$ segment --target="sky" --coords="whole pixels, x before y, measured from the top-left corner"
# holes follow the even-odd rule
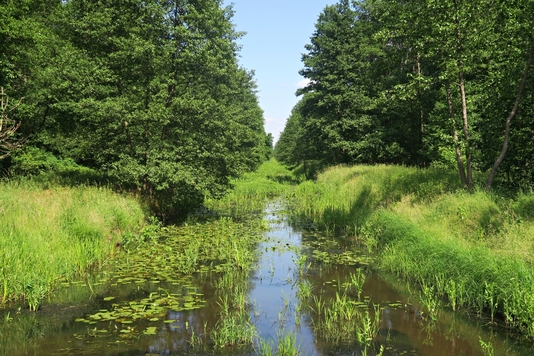
[[[235,12],[232,22],[236,25],[236,30],[246,32],[245,36],[237,41],[242,47],[239,58],[241,66],[249,70],[254,70],[258,89],[259,103],[264,112],[265,128],[266,132],[272,133],[275,143],[284,127],[285,123],[298,99],[295,94],[296,90],[306,84],[304,78],[297,73],[303,68],[302,54],[306,52],[304,46],[309,43],[315,29],[315,24],[319,15],[327,5],[335,4],[337,0],[224,0],[224,5],[232,4]]]

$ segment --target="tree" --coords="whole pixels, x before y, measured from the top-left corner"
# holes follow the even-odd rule
[[[530,67],[532,63],[534,56],[534,41],[530,48],[529,54],[521,80],[515,102],[513,107],[505,122],[505,131],[503,145],[502,149],[493,166],[490,172],[488,179],[486,183],[486,189],[490,189],[496,174],[497,170],[502,163],[507,152],[510,139],[510,131],[511,121],[517,113],[520,103],[522,99]]]
[[[310,80],[310,84],[297,93],[301,95],[306,94],[305,104],[301,106],[302,123],[306,131],[313,132],[312,136],[321,141],[325,149],[317,149],[318,159],[334,163],[363,162],[377,160],[380,131],[380,125],[375,119],[375,104],[372,99],[373,89],[371,78],[367,76],[369,67],[379,54],[379,50],[373,46],[371,39],[374,31],[374,24],[370,21],[366,12],[356,2],[340,1],[338,4],[326,7],[320,15],[316,25],[316,30],[311,39],[311,44],[306,46],[308,53],[303,55],[304,69],[299,73]]]
[[[145,197],[155,211],[165,216],[176,215],[201,203],[205,196],[221,196],[230,186],[230,179],[257,167],[265,156],[265,133],[263,127],[263,115],[258,103],[252,74],[237,64],[238,45],[234,42],[241,34],[235,32],[231,19],[233,13],[230,7],[222,8],[220,0],[132,1],[115,1],[111,2],[72,0],[61,4],[45,21],[49,33],[43,41],[42,50],[47,59],[47,64],[35,71],[27,85],[24,131],[33,135],[32,144],[105,173],[124,189],[132,189]]]
[[[16,133],[22,122],[18,122],[14,119],[15,113],[22,100],[19,100],[16,104],[11,104],[9,98],[5,95],[4,88],[0,86],[0,160],[7,157],[15,150],[19,148],[23,145],[24,140],[20,139],[16,137]]]
[[[461,181],[468,189],[473,186],[472,170],[488,167],[492,151],[496,150],[494,137],[497,131],[495,117],[512,108],[517,97],[509,97],[510,89],[517,93],[518,84],[514,78],[518,78],[518,63],[524,69],[525,48],[529,48],[531,22],[528,2],[522,1],[501,3],[487,0],[467,1],[460,0],[440,1],[397,1],[383,0],[374,2],[374,11],[382,24],[381,37],[388,44],[400,44],[407,51],[414,52],[426,73],[427,82],[439,91],[441,99],[437,100],[430,116],[430,131],[438,132],[444,130],[447,120],[451,134],[447,143],[443,140],[441,150],[449,146],[454,152]],[[420,76],[414,76],[413,81],[419,80]]]
[[[330,163],[398,163],[424,166],[432,164],[456,165],[462,184],[470,190],[473,186],[473,170],[491,171],[487,184],[488,188],[498,172],[497,168],[502,166],[509,179],[531,184],[533,173],[527,168],[534,164],[534,150],[529,149],[532,135],[532,95],[527,95],[532,84],[528,74],[532,44],[531,30],[534,23],[533,6],[529,1],[519,0],[510,2],[450,0],[441,1],[427,0],[402,1],[392,0],[376,0],[358,1],[341,0],[336,4],[328,7],[321,13],[306,53],[303,57],[304,67],[300,74],[311,80],[310,85],[299,92],[304,97],[299,109],[298,130],[294,128],[296,120],[287,120],[288,134],[304,138],[315,158]],[[293,159],[289,153],[294,151],[292,140],[282,139],[276,154],[284,159]],[[504,125],[498,117],[508,117]],[[507,152],[510,157],[505,162],[504,157]]]
[[[400,51],[392,51],[389,44],[384,45],[379,39],[382,29],[375,12],[374,5],[361,1],[345,1],[327,7],[320,15],[310,44],[306,46],[308,53],[303,55],[304,68],[300,73],[310,80],[310,84],[297,93],[306,95],[306,104],[301,107],[302,125],[308,138],[314,137],[314,143],[317,147],[317,159],[331,163],[393,163],[418,164],[424,161],[422,132],[426,95],[419,87],[406,85],[408,76],[413,73],[413,66],[405,64],[405,56],[399,56]],[[396,86],[409,88],[403,93],[391,89]],[[399,100],[391,101],[392,94]]]

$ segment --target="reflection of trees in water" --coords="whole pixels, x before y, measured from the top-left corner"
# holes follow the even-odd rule
[[[36,350],[40,340],[52,329],[57,329],[57,327],[42,321],[35,315],[12,315],[13,311],[2,316],[0,324],[0,354],[5,355],[15,355],[36,354]]]

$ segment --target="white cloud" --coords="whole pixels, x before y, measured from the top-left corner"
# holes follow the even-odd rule
[[[311,81],[311,80],[306,78],[304,79],[303,79],[297,83],[294,85],[299,88],[303,88],[307,86]]]

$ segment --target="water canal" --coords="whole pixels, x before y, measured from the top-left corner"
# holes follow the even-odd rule
[[[518,341],[503,328],[489,324],[488,320],[440,308],[436,305],[431,317],[428,300],[425,306],[418,294],[393,279],[386,281],[369,268],[371,258],[351,240],[345,240],[308,228],[301,228],[290,225],[281,202],[271,202],[266,205],[263,216],[268,225],[261,242],[256,245],[257,259],[255,270],[238,272],[231,276],[207,268],[186,276],[176,276],[156,254],[139,256],[131,253],[118,255],[101,271],[78,281],[66,283],[51,295],[38,312],[32,314],[21,307],[0,311],[0,352],[9,355],[203,355],[211,354],[245,355],[294,354],[296,350],[303,355],[463,355],[467,356],[500,355],[523,356],[534,354],[531,343]],[[216,341],[231,333],[241,333],[243,338],[254,341],[247,345],[231,345]]]

